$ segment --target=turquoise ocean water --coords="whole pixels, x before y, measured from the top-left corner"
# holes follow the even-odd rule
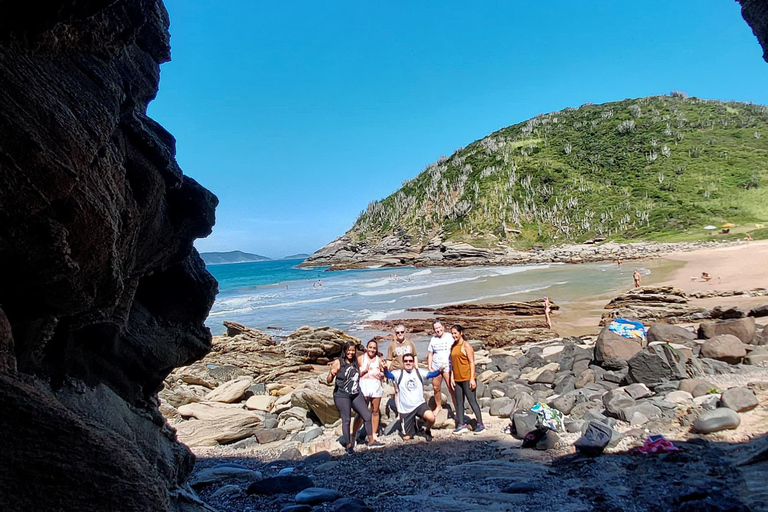
[[[611,262],[571,265],[553,264],[501,266],[376,268],[327,272],[325,267],[296,269],[301,260],[280,260],[274,261],[207,266],[219,282],[219,293],[206,323],[215,335],[225,332],[222,321],[231,320],[278,335],[285,334],[303,325],[336,327],[360,338],[375,331],[364,332],[363,323],[367,320],[397,318],[414,315],[405,310],[416,307],[434,307],[462,302],[482,303],[531,300],[549,296],[557,303],[562,304],[629,288],[632,272],[636,267],[643,275],[650,272],[639,264],[626,263],[621,269]]]

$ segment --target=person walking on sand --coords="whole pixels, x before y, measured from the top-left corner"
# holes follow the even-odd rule
[[[378,448],[385,445],[381,442],[374,440],[371,419],[371,414],[367,407],[359,385],[360,369],[356,353],[356,342],[348,341],[344,346],[338,359],[333,361],[330,366],[330,370],[326,380],[329,385],[336,378],[333,395],[334,403],[340,414],[347,455],[352,455],[354,451],[355,438],[350,433],[350,421],[352,408],[363,419],[368,437],[368,448]]]
[[[641,279],[641,275],[637,269],[633,273],[634,287],[640,287]]]
[[[380,404],[383,393],[382,380],[384,375],[383,370],[385,366],[385,362],[379,355],[377,341],[371,340],[367,344],[365,353],[358,358],[358,364],[360,368],[360,389],[366,403],[370,407],[371,417],[372,429],[375,439],[379,433],[380,416]],[[353,431],[356,435],[364,419],[359,414],[354,421]]]
[[[425,421],[425,439],[430,442],[432,438],[431,428],[435,421],[436,416],[429,408],[425,402],[423,384],[424,380],[440,376],[444,368],[440,368],[428,373],[425,369],[415,368],[415,357],[411,354],[405,354],[402,358],[404,368],[391,372],[385,368],[385,376],[394,381],[398,392],[396,406],[402,418],[401,424],[404,440],[410,440],[416,433],[416,419],[420,418]]]
[[[464,335],[464,329],[459,325],[453,325],[450,330],[455,341],[451,349],[451,383],[455,390],[457,410],[456,421],[457,426],[452,433],[460,434],[468,431],[467,423],[464,413],[464,398],[468,400],[477,421],[477,425],[474,430],[475,435],[481,433],[485,428],[482,419],[481,410],[477,401],[476,394],[477,385],[475,360],[473,347],[469,344]]]
[[[550,315],[551,311],[551,303],[549,298],[547,296],[542,299],[544,303],[544,313],[547,325],[547,326],[550,330],[552,327],[551,319]]]
[[[442,409],[442,404],[441,385],[444,379],[455,409],[456,407],[456,402],[454,390],[451,385],[450,374],[450,353],[454,340],[450,333],[446,332],[442,323],[438,320],[433,323],[433,329],[435,334],[431,339],[428,347],[427,364],[427,370],[432,371],[443,368],[442,374],[434,378],[432,383],[435,401],[435,407],[434,412],[436,416]]]

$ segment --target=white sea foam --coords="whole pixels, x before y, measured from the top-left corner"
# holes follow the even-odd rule
[[[429,294],[427,292],[423,292],[423,293],[405,295],[400,298],[404,299],[411,298],[415,298],[425,296]]]
[[[394,294],[399,294],[407,292],[427,289],[451,285],[466,282],[475,281],[485,276],[474,276],[472,277],[468,277],[456,279],[450,279],[442,281],[432,282],[424,284],[384,290],[366,291],[358,292],[358,295],[363,296],[374,296]]]
[[[392,300],[376,301],[371,302],[371,304],[391,304],[396,302],[398,300],[396,299],[390,299]]]
[[[428,269],[424,269],[413,273],[408,276],[413,277],[425,275],[428,275],[432,273],[432,270]]]
[[[493,273],[497,275],[512,275],[512,274],[535,270],[547,269],[551,265],[547,264],[541,264],[537,265],[516,266],[512,267],[492,267]]]
[[[398,310],[378,311],[371,314],[364,320],[368,321],[383,320],[390,316],[400,314],[406,311],[403,309]]]
[[[363,286],[368,287],[378,287],[385,286],[393,281],[391,280],[393,279],[386,278],[388,279],[383,279],[376,281],[368,283],[364,283]]]

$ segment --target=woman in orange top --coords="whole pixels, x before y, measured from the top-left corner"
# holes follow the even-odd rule
[[[460,325],[455,325],[450,329],[454,339],[454,343],[451,349],[451,383],[455,390],[457,410],[457,426],[453,433],[460,434],[468,431],[464,413],[464,396],[468,400],[477,420],[477,425],[474,430],[475,435],[486,429],[482,422],[481,411],[476,398],[476,388],[477,388],[474,350],[464,337],[464,330]]]

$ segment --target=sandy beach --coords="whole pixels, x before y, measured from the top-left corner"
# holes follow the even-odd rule
[[[670,285],[689,293],[708,291],[740,291],[768,287],[768,241],[746,241],[742,244],[674,253],[658,259],[625,261],[623,265],[628,268],[643,266],[652,272],[642,279],[642,285]],[[606,303],[617,294],[615,292],[563,305],[562,309],[553,316],[553,329],[562,336],[591,334],[599,330],[597,326]],[[768,301],[765,297],[754,297],[737,296],[694,299],[699,304],[706,307],[725,306],[737,306],[749,308],[764,304]],[[701,278],[704,271],[712,278],[708,281]],[[632,283],[628,281],[626,290],[631,289]]]

